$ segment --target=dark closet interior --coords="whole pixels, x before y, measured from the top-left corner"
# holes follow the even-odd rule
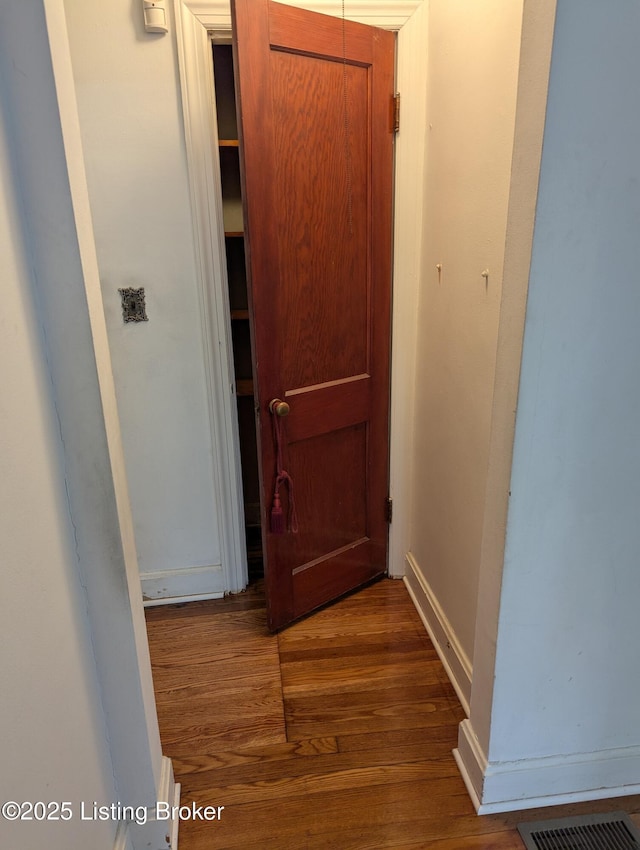
[[[229,296],[231,333],[233,352],[243,489],[245,526],[250,583],[263,575],[257,445],[253,385],[253,375],[248,304],[239,156],[239,147],[232,51],[229,35],[212,40],[219,154],[221,174],[226,260]]]

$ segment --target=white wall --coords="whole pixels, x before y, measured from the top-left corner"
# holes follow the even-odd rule
[[[97,15],[95,4],[80,0],[65,0],[104,303],[122,426],[141,577],[152,573],[221,564],[221,559],[208,403],[205,381],[203,343],[194,264],[193,238],[175,47],[175,28],[166,36],[145,34],[142,21],[142,3],[114,0]],[[145,287],[149,323],[123,324],[119,287]],[[162,587],[172,580],[170,594],[211,590],[217,573],[196,573],[182,585],[169,575],[148,588],[152,595],[163,595]]]
[[[8,156],[6,114],[3,108],[0,118],[0,260],[3,308],[0,314],[0,531],[2,572],[0,664],[3,692],[0,708],[3,769],[0,774],[0,799],[5,800],[68,800],[77,808],[80,799],[111,801],[115,799],[114,782],[84,602],[73,546],[73,531],[68,513],[61,467],[61,447],[44,356],[39,318],[34,305],[29,263]],[[115,823],[81,823],[76,816],[71,822],[53,824],[0,822],[0,843],[18,850],[35,850],[44,846],[56,850],[80,847],[111,848],[116,827]]]
[[[12,130],[4,85],[0,93],[0,278],[2,282],[2,308],[0,316],[0,539],[3,584],[0,596],[0,674],[3,684],[0,712],[2,735],[0,794],[1,800],[64,800],[73,802],[77,816],[72,821],[55,823],[12,823],[0,819],[0,844],[20,850],[35,850],[44,846],[56,850],[78,847],[112,848],[116,824],[111,822],[81,823],[77,815],[80,799],[113,801],[116,794],[83,591],[76,558],[62,470],[62,449],[39,314],[35,303],[28,238],[21,222],[21,201],[12,169],[8,135]]]
[[[28,488],[15,476],[22,471],[12,462],[7,501],[11,502],[9,563],[25,559],[20,549],[35,559],[15,581],[22,594],[5,622],[12,627],[9,638],[21,637],[13,663],[22,665],[29,683],[20,680],[9,704],[17,716],[4,718],[3,739],[25,732],[22,725],[28,718],[35,741],[43,742],[42,759],[56,753],[58,761],[39,768],[29,746],[25,745],[24,766],[11,760],[5,776],[24,776],[49,800],[68,784],[82,792],[82,800],[110,803],[114,797],[125,804],[149,806],[172,795],[171,765],[161,752],[119,434],[94,247],[62,0],[34,0],[0,6],[0,63],[3,116],[7,124],[14,188],[7,211],[14,218],[18,202],[22,221],[9,232],[15,255],[26,256],[31,281],[21,279],[22,314],[8,313],[9,343],[21,344],[29,359],[25,363],[31,406],[9,411],[12,417],[34,413],[34,422],[22,422],[23,433],[39,439],[33,468],[28,443],[18,454]],[[82,705],[99,693],[94,724],[97,744],[86,748],[87,769],[78,762],[72,722],[78,721],[79,746],[87,745]],[[166,824],[153,824],[132,839],[135,846],[165,847]],[[110,777],[103,788],[96,787],[93,751],[108,752],[109,764],[97,766]],[[33,335],[22,344],[23,324],[37,316],[42,345],[36,358]],[[15,371],[14,384],[21,385],[20,348],[7,351],[2,363]],[[47,536],[41,538],[38,511],[42,497]],[[93,682],[84,683],[89,658],[94,665]],[[39,774],[57,777],[45,786],[40,786]],[[62,674],[59,687],[49,679],[59,668]],[[28,594],[33,596],[31,608],[23,606]],[[61,654],[48,670],[52,652]],[[76,689],[81,705],[76,718]],[[80,839],[65,846],[85,846]]]
[[[640,451],[637,432],[640,403],[638,368],[640,361],[640,290],[638,286],[640,211],[640,117],[631,81],[640,75],[640,10],[633,0],[621,0],[614,15],[595,0],[559,0],[557,13],[526,322],[494,676],[495,681],[484,777],[478,791],[485,809],[529,806],[539,802],[638,793],[640,772],[638,645],[640,638],[638,553],[640,549]]]
[[[428,75],[428,123],[425,178],[426,210],[423,236],[425,248],[420,291],[415,399],[415,441],[411,552],[408,559],[408,581],[433,629],[466,701],[469,695],[482,538],[508,203],[511,173],[523,3],[512,0],[430,0],[429,9]]]

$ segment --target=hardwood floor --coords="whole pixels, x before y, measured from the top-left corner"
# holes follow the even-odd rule
[[[216,850],[220,848],[358,850],[428,848],[435,850],[523,850],[516,828],[517,822],[593,811],[627,810],[639,821],[640,797],[482,817],[476,815],[450,751],[457,743],[457,725],[465,715],[402,582],[384,579],[274,636],[267,634],[263,595],[260,586],[225,600],[147,609],[147,622],[163,750],[172,759],[177,781],[182,783],[182,804],[225,806],[219,821],[183,821],[180,826],[179,850]]]

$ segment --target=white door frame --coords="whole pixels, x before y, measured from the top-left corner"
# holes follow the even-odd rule
[[[222,563],[227,590],[236,591],[245,587],[247,582],[246,550],[243,527],[243,505],[239,443],[235,403],[235,385],[231,342],[220,175],[216,144],[217,134],[212,56],[208,32],[232,30],[229,0],[174,0],[175,21],[188,169],[194,226],[197,278],[205,344],[204,352],[218,489]],[[348,0],[346,14],[347,19],[399,31],[423,0]],[[389,562],[391,574],[402,575],[404,561],[404,534],[392,533]],[[306,2],[284,1],[315,11],[340,16],[342,12],[341,0],[312,0]],[[406,421],[406,417],[394,415],[392,400],[392,421]],[[393,492],[394,457],[392,452],[391,488]],[[396,433],[395,438],[406,446],[408,442]]]

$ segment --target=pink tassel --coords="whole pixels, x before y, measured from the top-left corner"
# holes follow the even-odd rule
[[[270,529],[273,534],[283,534],[285,531],[285,522],[284,513],[282,508],[279,494],[277,491],[274,495],[273,503],[271,511],[270,524]]]

